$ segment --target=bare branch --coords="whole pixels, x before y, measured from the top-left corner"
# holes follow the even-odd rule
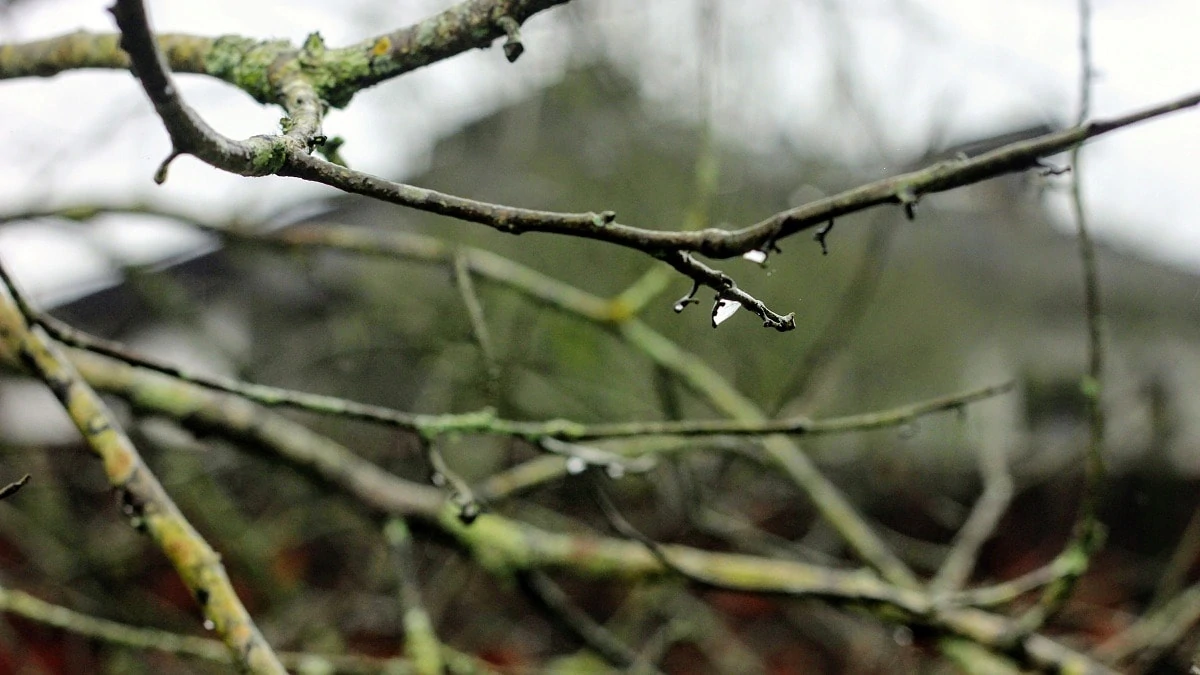
[[[24,592],[0,587],[0,611],[95,640],[127,648],[158,651],[175,655],[234,665],[235,661],[226,646],[217,640],[178,634],[160,630],[133,626],[81,613],[62,606],[49,603]],[[410,664],[405,659],[388,659],[349,654],[343,655],[294,652],[280,652],[279,658],[288,669],[296,671],[316,670],[347,675],[381,675],[406,671]],[[454,672],[485,671],[472,657],[448,650],[445,656],[455,664]]]
[[[148,533],[170,561],[202,610],[208,625],[221,636],[239,666],[252,673],[285,673],[284,669],[235,593],[217,554],[185,518],[146,465],[105,404],[39,326],[33,324],[23,315],[15,298],[21,294],[0,266],[0,339],[9,358],[43,381],[62,405],[94,454],[102,461],[107,478],[120,497],[124,513],[135,527]]]

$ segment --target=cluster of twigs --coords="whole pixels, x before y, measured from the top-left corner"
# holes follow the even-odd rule
[[[464,297],[474,298],[474,279],[506,287],[547,308],[587,320],[614,334],[700,395],[728,419],[586,424],[568,420],[524,422],[500,418],[491,410],[452,415],[426,415],[207,375],[149,358],[50,318],[31,305],[8,274],[0,273],[0,351],[9,365],[44,381],[62,403],[104,469],[133,525],[149,534],[170,558],[227,652],[211,641],[122,626],[50,605],[14,590],[0,590],[0,609],[111,642],[236,663],[247,672],[272,673],[312,658],[345,672],[380,672],[398,664],[361,657],[279,654],[266,642],[237,598],[216,554],[183,517],[95,392],[106,392],[135,403],[138,410],[196,426],[261,452],[389,522],[384,533],[401,571],[407,666],[418,672],[483,670],[486,666],[441,644],[422,606],[418,580],[412,570],[410,521],[436,528],[492,573],[518,575],[522,587],[614,666],[628,667],[641,657],[572,604],[543,572],[629,579],[674,575],[699,586],[824,599],[835,604],[866,606],[887,620],[934,631],[946,656],[968,662],[981,647],[1011,670],[1027,666],[1067,672],[1110,672],[1113,665],[1153,639],[1133,635],[1107,653],[1088,655],[1042,635],[1040,629],[1062,604],[1102,538],[1094,514],[1104,424],[1098,401],[1102,361],[1094,263],[1088,263],[1092,440],[1087,499],[1071,546],[1047,567],[997,585],[967,588],[981,546],[991,536],[1013,493],[1003,457],[983,459],[985,489],[941,568],[929,582],[918,577],[844,495],[793,442],[792,436],[858,431],[896,425],[1002,394],[1010,382],[875,412],[830,419],[772,419],[709,367],[638,319],[624,296],[602,299],[494,254],[412,234],[321,223],[270,231],[167,215],[232,240],[286,248],[330,249],[452,268]],[[779,331],[795,327],[794,314],[779,315],[699,257],[766,256],[785,238],[815,227],[822,244],[835,219],[879,205],[899,204],[911,219],[920,197],[1032,167],[1095,136],[1200,103],[1199,93],[1112,119],[1087,121],[1085,103],[1077,126],[968,158],[959,158],[865,185],[779,213],[741,229],[653,230],[622,224],[612,211],[557,213],[486,203],[374,177],[318,156],[337,157],[321,128],[327,107],[347,105],[355,92],[434,61],[505,38],[504,53],[512,61],[523,51],[519,27],[528,17],[566,0],[468,0],[416,25],[342,49],[327,48],[316,33],[301,46],[242,38],[153,35],[140,0],[118,0],[113,9],[119,35],[77,34],[0,48],[0,78],[44,76],[79,68],[130,69],[137,76],[169,133],[174,149],[155,177],[165,181],[170,159],[186,153],[236,175],[286,175],[508,232],[544,232],[587,238],[642,251],[691,279],[697,287],[679,305],[686,306],[701,286],[715,291],[714,304],[736,302]],[[863,566],[857,569],[817,565],[775,555],[722,553],[652,541],[632,527],[598,487],[604,513],[620,536],[550,531],[484,508],[568,475],[602,471],[615,475],[646,470],[665,453],[681,452],[693,437],[753,437],[759,462],[787,477],[813,504]],[[433,475],[432,486],[405,480],[271,409],[280,406],[400,428],[418,435]],[[227,81],[288,114],[282,132],[239,141],[215,133],[179,96],[170,71],[201,73]],[[472,486],[440,457],[439,440],[449,435],[496,435],[522,439],[546,453]],[[139,211],[138,207],[101,206],[8,216],[14,220],[53,215],[83,220],[108,210]],[[1014,620],[998,609],[1038,589],[1045,594],[1032,610]],[[487,355],[490,339],[477,302],[468,302],[477,339]],[[1085,262],[1091,255],[1077,186],[1076,197]],[[659,446],[621,444],[630,439],[663,438]]]

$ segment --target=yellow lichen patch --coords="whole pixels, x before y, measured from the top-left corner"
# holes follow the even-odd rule
[[[383,36],[376,40],[371,52],[373,57],[378,57],[383,56],[390,52],[392,46],[389,37]]]
[[[110,439],[103,439],[106,443],[101,447],[106,447],[107,451],[103,453],[102,458],[106,474],[113,485],[124,484],[132,475],[138,463],[136,458],[130,453],[122,451],[115,446],[120,442],[115,438],[116,432],[109,431],[104,433],[115,437]]]

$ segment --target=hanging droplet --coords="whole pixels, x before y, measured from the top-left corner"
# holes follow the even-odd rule
[[[477,502],[472,501],[464,504],[460,508],[458,516],[460,521],[465,525],[470,525],[479,517],[481,510]]]
[[[898,436],[903,440],[908,440],[912,438],[916,435],[918,429],[916,424],[911,422],[903,425],[899,428]]]
[[[444,474],[439,472],[435,472],[431,474],[430,479],[431,484],[437,487],[443,487],[447,484],[447,480]]]
[[[215,626],[214,622],[208,619],[206,619],[203,623],[204,628],[209,631],[214,630]]]
[[[745,252],[742,256],[743,259],[759,264],[765,263],[767,259],[767,252],[760,250],[752,250]]]
[[[567,459],[566,464],[566,470],[569,475],[578,475],[584,472],[587,467],[586,461],[579,457],[572,456]]]
[[[681,313],[685,309],[685,305],[682,301],[676,303],[673,308],[676,313]]]
[[[740,303],[722,298],[717,300],[714,306],[712,314],[712,324],[714,328],[718,326],[729,318],[741,308]]]
[[[606,474],[612,479],[621,479],[625,474],[625,468],[622,464],[616,463],[611,463],[606,466]]]

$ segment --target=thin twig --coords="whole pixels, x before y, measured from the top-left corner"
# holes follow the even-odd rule
[[[852,274],[849,282],[817,336],[808,346],[781,390],[773,409],[778,413],[793,399],[821,389],[820,384],[828,375],[840,354],[850,347],[858,327],[870,308],[885,270],[891,242],[897,230],[877,223],[869,236],[868,242],[856,269]],[[827,231],[822,230],[821,246]]]
[[[628,668],[636,657],[636,652],[620,640],[610,631],[592,618],[572,601],[568,595],[544,573],[534,570],[519,573],[516,578],[521,589],[534,600],[536,604],[552,617],[556,626],[560,626],[570,631],[578,640],[615,667]]]
[[[481,303],[473,282],[467,258],[461,254],[454,257],[454,270],[456,285],[463,300],[474,337],[479,347],[487,373],[487,389],[488,399],[494,404],[499,401],[501,371]]]
[[[26,474],[19,479],[7,485],[0,489],[0,501],[15,494],[26,485],[30,478],[30,474]]]
[[[207,432],[223,435],[266,453],[322,485],[342,493],[373,513],[406,516],[436,525],[489,568],[507,572],[524,569],[557,569],[590,576],[632,578],[660,576],[667,569],[639,542],[549,532],[493,514],[485,514],[470,526],[461,523],[458,507],[447,507],[440,491],[395,477],[332,441],[296,423],[235,396],[220,394],[88,352],[74,351],[70,354],[87,378],[98,387],[136,403],[141,409],[191,424],[201,424]],[[923,592],[898,587],[867,571],[840,570],[784,560],[712,552],[679,545],[661,545],[662,552],[675,564],[715,586],[742,591],[823,597],[842,602],[884,604],[947,630],[993,646],[1012,630],[1009,621],[985,612],[961,608],[938,609]],[[1089,659],[1037,634],[1024,637],[1025,658],[1032,664],[1056,668],[1081,667],[1090,672],[1110,672]]]
[[[492,408],[462,414],[430,415],[412,413],[337,397],[246,382],[232,378],[198,373],[178,365],[137,353],[120,343],[88,334],[25,304],[23,311],[58,341],[218,391],[235,394],[264,405],[294,408],[308,412],[379,423],[415,432],[430,438],[453,433],[466,433],[514,436],[533,441],[548,439],[576,441],[644,436],[691,436],[785,434],[818,435],[863,431],[903,425],[923,416],[959,409],[963,406],[1007,393],[1014,385],[1011,381],[912,403],[885,410],[825,419],[801,417],[755,422],[728,420],[685,420],[586,424],[561,419],[544,422],[522,422],[497,418]]]
[[[1082,147],[1076,144],[1071,153],[1072,174],[1071,187],[1072,212],[1076,222],[1080,256],[1083,270],[1084,305],[1088,339],[1088,369],[1081,386],[1086,403],[1085,411],[1089,433],[1085,459],[1084,482],[1080,507],[1070,538],[1059,557],[1074,562],[1066,574],[1048,586],[1039,603],[1022,618],[1020,625],[1030,629],[1039,627],[1056,614],[1070,597],[1079,578],[1086,572],[1092,557],[1103,545],[1104,531],[1097,514],[1105,473],[1104,453],[1105,419],[1102,399],[1105,362],[1105,347],[1102,334],[1102,313],[1095,247],[1090,234],[1084,204],[1080,156]],[[1090,114],[1093,73],[1090,40],[1090,0],[1079,0],[1079,51],[1081,64],[1078,120],[1085,120]]]
[[[436,487],[446,490],[451,502],[455,504],[459,510],[459,517],[464,523],[469,524],[480,514],[481,507],[468,482],[448,466],[441,452],[438,439],[421,437],[420,441],[422,449],[431,471],[430,480]]]
[[[405,653],[412,662],[417,675],[439,675],[443,672],[442,647],[435,632],[432,620],[422,605],[413,547],[411,531],[402,517],[393,517],[386,523],[384,530],[384,537],[391,549],[397,571],[399,598],[405,635]]]
[[[1135,659],[1142,663],[1151,664],[1173,646],[1178,645],[1183,638],[1200,620],[1200,584],[1195,584],[1185,589],[1166,603],[1150,611],[1138,619],[1135,623],[1102,644],[1095,654],[1104,661],[1116,665]]]
[[[993,534],[1011,501],[1014,489],[1012,476],[1007,466],[1007,460],[1003,441],[985,442],[979,453],[980,470],[984,487],[966,521],[957,534],[950,552],[930,583],[930,590],[936,595],[960,590],[967,583],[974,568],[981,548]]]

